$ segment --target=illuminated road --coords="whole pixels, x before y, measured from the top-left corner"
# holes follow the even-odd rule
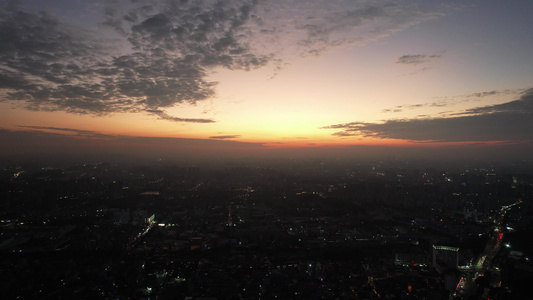
[[[499,213],[494,220],[493,231],[489,240],[483,252],[481,253],[476,262],[471,265],[469,269],[461,270],[463,271],[463,275],[458,284],[455,293],[451,296],[456,297],[460,297],[467,300],[475,290],[476,286],[475,280],[487,271],[492,271],[494,270],[492,266],[494,258],[499,252],[502,246],[502,242],[504,235],[503,231],[505,224],[503,224],[504,217],[513,207],[523,202],[519,199],[517,202],[507,206],[503,206]]]
[[[137,235],[137,236],[132,237],[131,241],[129,242],[128,243],[125,248],[127,252],[128,251],[129,251],[135,247],[139,242],[150,230],[153,227],[154,223],[152,222],[148,224],[147,224],[145,228],[140,232]]]

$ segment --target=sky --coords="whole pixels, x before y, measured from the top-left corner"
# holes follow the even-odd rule
[[[212,1],[142,0],[120,1],[30,0],[0,1],[0,154],[58,152],[153,151],[165,149],[177,155],[184,151],[211,154],[245,151],[283,151],[287,149],[340,149],[342,153],[364,149],[413,149],[456,153],[469,148],[470,153],[493,152],[505,156],[527,156],[533,154],[533,34],[533,1],[381,1],[226,0]]]

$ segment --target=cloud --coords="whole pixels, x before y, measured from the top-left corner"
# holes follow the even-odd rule
[[[250,31],[261,35],[262,39],[251,42],[257,49],[270,49],[271,53],[286,52],[289,56],[295,53],[300,56],[317,56],[336,48],[350,46],[361,46],[388,36],[425,21],[444,16],[455,8],[442,5],[430,6],[413,3],[403,3],[399,4],[391,1],[368,1],[358,2],[343,0],[334,2],[294,0],[295,1],[265,1],[257,6],[249,25]]]
[[[459,99],[459,101],[477,101],[481,99],[481,98],[497,96],[502,95],[507,95],[520,94],[524,93],[527,89],[507,89],[503,90],[496,90],[477,92],[468,94],[458,95],[450,97],[435,97],[435,99],[440,99],[438,103],[441,103],[442,101],[446,101]]]
[[[376,123],[354,122],[327,126],[323,129],[341,129],[332,135],[343,137],[353,136],[389,139],[399,139],[424,142],[460,142],[483,141],[505,141],[516,142],[533,140],[533,131],[529,130],[533,127],[533,89],[529,89],[521,95],[519,99],[502,104],[473,108],[453,117],[447,118],[408,119],[402,120],[388,120],[382,123]]]
[[[295,136],[297,137],[282,137],[282,139],[287,140],[306,140],[310,138],[299,136]]]
[[[399,57],[396,63],[399,64],[419,64],[425,62],[425,59],[426,55],[404,55],[400,57]]]
[[[157,109],[156,110],[152,109],[150,110],[146,110],[146,113],[147,112],[158,117],[159,119],[177,122],[201,123],[214,123],[215,121],[211,119],[199,118],[181,118],[168,115],[165,111]]]
[[[473,101],[478,101],[483,98],[488,97],[492,97],[502,95],[510,95],[515,94],[519,95],[525,92],[525,89],[508,89],[504,90],[497,90],[485,91],[467,94],[459,95],[451,97],[435,97],[440,100],[432,102],[418,104],[404,105],[395,106],[394,108],[390,108],[384,109],[380,112],[386,113],[395,112],[402,112],[404,109],[411,110],[427,107],[449,107],[454,106],[460,103],[472,102]],[[466,113],[464,111],[460,113],[455,113],[455,115],[461,115]],[[450,112],[444,112],[440,114],[445,114]]]
[[[178,1],[164,0],[123,2],[114,0],[102,3],[100,14],[90,17],[102,20],[98,30],[85,29],[45,12],[36,12],[12,3],[4,6],[0,11],[0,91],[3,96],[0,101],[15,101],[28,110],[63,111],[71,113],[100,115],[129,112],[142,112],[154,115],[163,120],[182,122],[211,123],[216,121],[209,118],[185,118],[167,115],[164,110],[179,104],[192,104],[215,97],[217,82],[209,81],[208,77],[215,68],[248,71],[271,64],[274,69],[273,77],[287,64],[285,55],[295,53],[302,55],[317,55],[340,46],[361,45],[385,37],[419,23],[445,15],[448,9],[443,6],[420,6],[414,3],[397,4],[386,1],[355,4],[351,1],[330,2],[231,0],[205,1]]]
[[[213,139],[217,139],[221,140],[228,139],[233,139],[238,138],[241,136],[239,135],[220,135],[218,136],[211,136],[208,138]]]
[[[69,128],[58,127],[42,126],[22,125],[18,125],[17,127],[30,129],[34,129],[36,131],[40,132],[45,131],[43,132],[53,131],[61,133],[59,134],[71,133],[75,134],[77,136],[87,137],[102,138],[115,137],[115,136],[103,134],[94,131]]]
[[[408,76],[414,75],[426,72],[432,69],[432,67],[427,65],[442,57],[441,54],[425,55],[427,54],[415,54],[413,55],[404,55],[397,58],[396,64],[416,66],[419,67],[417,70],[401,75],[403,76],[407,75]]]
[[[436,55],[438,54],[432,55],[417,54],[415,55],[406,55],[400,56],[396,62],[396,64],[416,65],[429,62],[433,60],[437,59],[441,57],[441,55]]]
[[[121,157],[128,155],[136,155],[151,156],[163,155],[177,159],[185,156],[204,157],[211,157],[216,154],[216,156],[234,153],[238,155],[245,153],[252,153],[259,149],[268,149],[263,144],[255,143],[221,140],[174,138],[111,135],[89,130],[70,128],[26,125],[18,125],[23,130],[8,130],[0,128],[0,146],[3,156],[10,155],[23,155],[27,153],[33,157],[37,155],[52,154],[67,157],[74,157],[78,155],[102,155],[115,154]]]
[[[521,95],[520,99],[513,101],[495,105],[480,107],[469,109],[464,114],[489,114],[506,113],[518,115],[527,114],[533,114],[533,88],[525,91]],[[491,94],[495,94],[497,92],[492,90]]]
[[[113,30],[122,36],[121,40],[102,39],[98,34],[63,22],[50,14],[33,12],[16,5],[7,5],[0,15],[0,87],[5,96],[4,100],[20,101],[29,110],[64,111],[74,113],[99,115],[126,112],[145,112],[157,115],[161,119],[179,122],[193,122],[212,123],[211,119],[184,118],[168,116],[162,109],[181,103],[195,103],[214,96],[216,83],[206,80],[209,70],[216,67],[244,70],[249,70],[266,65],[271,57],[252,53],[244,39],[241,27],[250,17],[250,11],[256,5],[254,1],[218,1],[214,2],[192,1],[155,1],[148,3],[134,1],[122,12],[118,1],[110,1],[105,8],[102,25]]]

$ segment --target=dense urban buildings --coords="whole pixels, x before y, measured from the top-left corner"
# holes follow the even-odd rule
[[[522,299],[530,294],[527,282],[533,278],[533,248],[531,244],[533,176],[530,163],[444,166],[433,168],[398,160],[362,162],[310,159],[280,159],[267,161],[218,161],[180,165],[163,161],[151,164],[86,163],[60,167],[5,162],[1,172],[1,278],[8,298],[17,299],[382,299]]]

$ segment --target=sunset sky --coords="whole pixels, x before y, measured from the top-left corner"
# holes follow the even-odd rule
[[[78,149],[82,147],[173,147],[221,149],[244,148],[346,147],[360,145],[416,147],[462,145],[507,145],[533,151],[533,1],[302,1],[296,0],[220,1],[134,0],[128,1],[34,0],[0,1],[0,154],[15,153],[22,149]]]

